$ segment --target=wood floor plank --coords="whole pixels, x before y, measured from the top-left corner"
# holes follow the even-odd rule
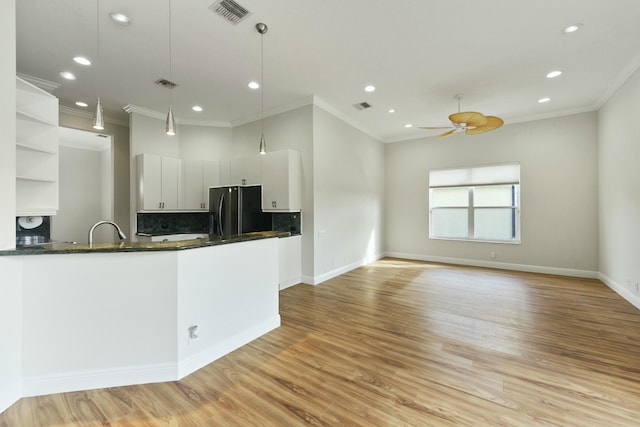
[[[179,381],[24,398],[0,415],[0,427],[132,426],[462,426],[636,426],[640,424],[640,312],[597,280],[409,261],[389,258],[364,266],[317,286],[299,285],[280,291],[281,327]]]

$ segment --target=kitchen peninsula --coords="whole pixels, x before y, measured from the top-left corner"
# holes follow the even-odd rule
[[[0,252],[6,260],[17,263],[21,271],[23,314],[23,396],[143,383],[178,380],[280,325],[278,306],[278,238],[289,234],[280,232],[263,232],[221,239],[216,237],[173,242],[142,243],[138,242],[104,245],[53,244]]]

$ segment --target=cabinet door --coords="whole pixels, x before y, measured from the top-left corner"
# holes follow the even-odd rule
[[[293,285],[300,283],[302,274],[301,267],[302,260],[301,255],[301,236],[292,236],[279,239],[279,289],[281,290]]]
[[[263,193],[262,208],[265,211],[278,212],[297,212],[301,210],[301,187],[300,164],[299,154],[293,150],[281,150],[283,151],[270,152],[263,156],[262,163],[262,189]]]
[[[202,197],[203,207],[208,210],[209,208],[209,187],[214,186],[220,186],[220,165],[218,161],[202,161],[202,192],[201,190]]]
[[[161,183],[162,170],[161,155],[143,154],[137,157],[138,177],[138,210],[156,210],[161,209],[162,196]]]
[[[264,155],[262,161],[262,210],[288,209],[288,169],[287,165],[288,157],[286,151],[277,151],[275,152],[270,152]]]
[[[183,191],[182,198],[185,202],[179,207],[190,210],[198,210],[203,208],[202,190],[203,176],[203,166],[202,161],[196,160],[183,160],[182,164],[183,168]]]
[[[161,157],[161,163],[162,167],[161,174],[161,182],[162,204],[162,209],[174,210],[178,210],[178,199],[180,176],[180,160],[178,159],[166,157]]]

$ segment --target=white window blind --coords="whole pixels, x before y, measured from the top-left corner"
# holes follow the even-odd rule
[[[429,174],[429,204],[430,238],[441,239],[519,243],[520,239],[519,191],[520,183],[520,164],[507,164],[450,169],[432,170]]]

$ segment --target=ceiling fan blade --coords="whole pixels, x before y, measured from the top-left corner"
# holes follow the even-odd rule
[[[477,134],[494,130],[502,126],[504,122],[501,118],[494,116],[486,116],[487,120],[487,124],[471,129],[467,129],[465,132],[470,135]]]
[[[419,129],[433,130],[434,129],[451,129],[451,126],[441,126],[439,127],[419,127]]]
[[[449,131],[439,135],[439,136],[437,137],[442,138],[450,136],[455,133],[455,129]]]
[[[465,123],[469,126],[474,126],[476,127],[486,125],[487,121],[486,117],[482,113],[476,112],[460,112],[449,115],[449,120],[455,123]]]

